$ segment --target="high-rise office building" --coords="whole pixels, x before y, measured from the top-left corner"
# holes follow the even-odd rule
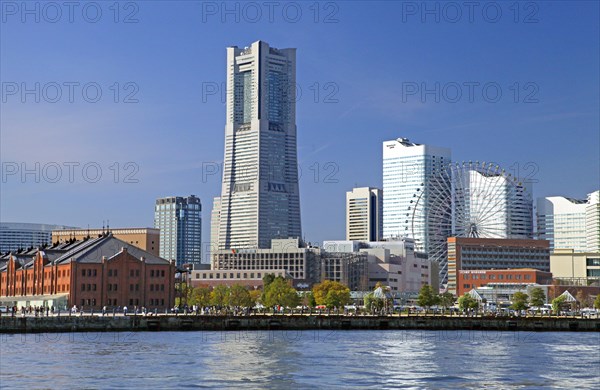
[[[211,237],[218,239],[218,249],[241,248],[269,248],[273,238],[301,237],[300,205],[299,200],[295,106],[296,49],[275,49],[260,40],[245,48],[227,47],[227,86],[225,140],[222,188],[219,205],[218,220],[218,235],[211,233]]]
[[[178,267],[185,263],[201,264],[201,203],[200,199],[193,195],[187,197],[170,197],[160,198],[156,200],[155,208],[154,227],[160,229],[160,257],[169,260],[175,260]]]
[[[411,237],[427,248],[427,234],[428,228],[423,214],[422,221],[414,221],[414,225],[419,227],[417,231],[413,231],[412,211],[414,207],[415,195],[418,191],[423,191],[423,201],[426,205],[431,188],[431,178],[445,168],[451,159],[451,152],[449,148],[444,148],[412,143],[407,138],[399,138],[395,140],[383,142],[383,238]]]
[[[600,252],[600,204],[599,199],[600,191],[589,193],[587,199],[576,199],[558,196],[538,198],[537,203],[537,230],[538,238],[550,241],[551,252],[560,249],[572,249],[576,252]]]
[[[346,193],[346,240],[365,241],[378,241],[382,239],[383,221],[383,199],[381,189],[366,187],[360,187]]]

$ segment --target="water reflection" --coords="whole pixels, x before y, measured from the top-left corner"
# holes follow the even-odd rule
[[[552,333],[441,331],[267,331],[253,332],[196,332],[69,334],[31,335],[1,335],[0,340],[0,383],[3,388],[76,387],[109,388],[135,388],[141,385],[159,388],[187,387],[284,388],[290,389],[321,388],[535,388],[548,387],[590,389],[600,384],[600,333]]]

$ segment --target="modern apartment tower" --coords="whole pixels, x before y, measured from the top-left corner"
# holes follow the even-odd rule
[[[212,237],[217,239],[217,249],[269,248],[273,238],[301,237],[301,225],[298,180],[295,97],[296,61],[296,49],[275,49],[260,40],[245,48],[227,47],[227,85],[225,143],[221,199],[215,202],[218,210],[213,209],[211,227],[218,228],[218,234],[210,232]]]
[[[160,257],[169,260],[175,260],[178,267],[186,263],[201,264],[201,200],[192,194],[188,197],[183,197],[175,196],[156,199],[155,210],[154,227],[160,229]]]
[[[383,203],[382,190],[370,187],[360,187],[346,193],[346,240],[359,241],[379,241],[382,239],[383,221]]]
[[[600,190],[589,194],[587,199],[576,199],[559,196],[537,198],[537,226],[538,238],[550,241],[550,251],[561,249],[571,249],[577,252],[600,252]]]
[[[421,227],[419,231],[413,232],[412,225],[412,211],[414,207],[415,194],[422,189],[425,202],[426,204],[431,184],[430,179],[444,168],[451,161],[451,152],[449,148],[445,148],[413,143],[406,138],[399,138],[395,140],[383,142],[383,239],[403,237],[412,237],[417,242],[426,243],[426,234],[428,230],[425,219],[421,221],[415,221],[417,225]]]

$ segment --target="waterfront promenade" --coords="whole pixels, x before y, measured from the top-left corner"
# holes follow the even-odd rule
[[[112,314],[107,315],[78,313],[44,316],[24,315],[1,315],[0,320],[0,333],[78,332],[145,331],[184,331],[289,330],[327,329],[332,330],[384,329],[461,330],[519,331],[585,331],[600,332],[600,319],[596,317],[518,316],[461,315],[421,314],[360,315],[328,314],[290,314],[210,315],[180,314],[136,315]]]

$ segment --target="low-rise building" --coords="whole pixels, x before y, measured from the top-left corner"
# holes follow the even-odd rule
[[[272,239],[271,244],[271,249],[256,248],[252,249],[231,249],[214,251],[211,256],[211,269],[215,271],[230,270],[253,271],[260,272],[285,270],[294,281],[294,284],[304,284],[311,285],[320,281],[321,270],[319,264],[320,252],[318,248],[310,248],[297,238],[288,239]]]
[[[241,285],[245,287],[257,289],[263,287],[263,278],[270,273],[276,277],[280,276],[291,279],[290,275],[283,269],[273,269],[235,270],[236,269],[226,270],[195,269],[191,271],[190,280],[190,284],[194,287],[208,287],[212,288],[219,285],[231,286],[236,285]]]
[[[161,309],[173,307],[175,295],[175,264],[119,239],[109,233],[102,236],[77,241],[73,240],[23,253],[5,255],[0,264],[0,301],[3,305],[14,306],[45,306],[63,310],[69,307],[75,306],[99,310],[104,306],[113,307],[133,306]]]
[[[576,285],[587,285],[600,283],[600,253],[596,252],[578,252],[572,249],[557,249],[550,256],[550,269],[556,279],[567,281],[571,284]]]
[[[487,270],[500,269],[531,268],[550,273],[550,261],[549,242],[545,240],[517,239],[500,239],[480,238],[448,237],[448,283],[447,290],[456,295],[458,289],[457,285],[459,270]]]
[[[320,281],[329,280],[339,282],[345,285],[353,291],[357,290],[361,291],[367,289],[368,271],[368,257],[366,253],[358,252],[330,252],[322,250],[320,254]]]
[[[552,283],[552,273],[529,268],[530,269],[510,269],[488,270],[458,270],[457,295],[460,296],[474,289],[487,286],[489,284],[502,284],[507,285],[516,284],[521,285],[538,284],[543,285]]]
[[[437,263],[429,261],[426,254],[414,251],[414,240],[407,238],[395,240],[371,242],[351,241],[325,241],[323,245],[324,251],[339,252],[362,253],[366,255],[367,261],[367,267],[366,290],[372,290],[379,283],[389,286],[392,292],[417,292],[425,284],[439,286],[439,270]]]

